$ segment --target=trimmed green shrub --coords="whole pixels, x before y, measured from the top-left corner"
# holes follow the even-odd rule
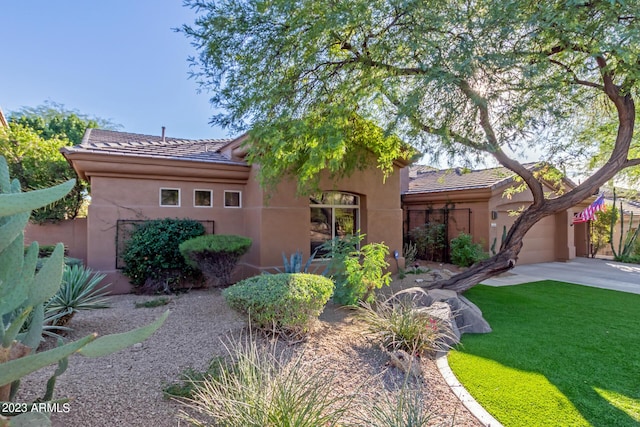
[[[488,256],[483,250],[481,245],[477,243],[473,243],[471,234],[461,233],[459,236],[451,240],[451,260],[454,265],[463,267],[467,267],[479,261],[487,258]]]
[[[236,265],[240,257],[248,251],[252,242],[250,238],[234,235],[207,235],[198,237],[182,242],[179,246],[179,250],[185,260],[191,267],[199,269],[203,273],[209,284],[220,286],[228,286],[231,280],[231,276]]]
[[[260,328],[297,336],[307,332],[312,320],[317,319],[333,292],[334,284],[330,279],[319,275],[300,273],[290,274],[283,273],[279,274],[255,276],[244,280],[224,290],[223,295],[228,305],[232,308],[250,316],[252,324]]]
[[[186,281],[196,279],[198,271],[188,265],[180,254],[179,247],[180,243],[190,239],[205,234],[204,226],[195,220],[166,218],[147,221],[142,224],[133,232],[129,241],[126,246],[123,256],[126,265],[123,271],[129,278],[132,284],[142,293],[169,292],[184,285]]]

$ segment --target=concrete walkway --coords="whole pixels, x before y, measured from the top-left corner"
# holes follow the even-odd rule
[[[625,264],[603,259],[577,258],[567,262],[552,262],[517,266],[508,272],[484,281],[484,284],[492,286],[504,286],[543,280],[554,280],[619,291],[640,294],[640,265],[632,264]]]

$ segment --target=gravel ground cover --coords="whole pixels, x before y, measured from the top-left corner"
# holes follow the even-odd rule
[[[150,426],[157,427],[187,425],[177,417],[184,405],[163,398],[162,389],[164,383],[174,382],[185,367],[204,369],[213,356],[225,354],[224,345],[226,335],[241,333],[247,326],[245,319],[227,307],[219,289],[193,291],[172,297],[168,305],[151,308],[135,308],[135,303],[151,300],[156,297],[133,295],[113,296],[112,308],[76,314],[71,324],[74,329],[69,338],[78,338],[93,332],[100,334],[123,332],[150,322],[169,308],[171,314],[163,326],[145,342],[106,357],[91,359],[77,355],[71,356],[68,370],[58,380],[55,397],[71,397],[69,412],[52,415],[53,426]],[[363,327],[353,316],[353,312],[329,304],[307,341],[292,345],[295,350],[304,351],[304,357],[325,362],[309,366],[332,366],[338,370],[337,385],[347,393],[358,393],[361,407],[355,409],[367,411],[367,405],[386,394],[392,397],[404,380],[404,374],[388,364],[388,359],[375,343],[370,342],[362,333]],[[433,360],[421,359],[422,376],[415,380],[423,392],[425,405],[433,414],[430,425],[477,426],[481,425],[464,407],[448,387],[438,371]],[[47,380],[56,367],[51,367],[32,374],[24,379],[17,401],[29,401],[42,394]]]

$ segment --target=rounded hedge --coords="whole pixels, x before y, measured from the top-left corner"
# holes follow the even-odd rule
[[[224,290],[223,295],[228,305],[232,308],[250,316],[252,324],[260,328],[271,330],[275,328],[276,332],[283,332],[287,334],[300,335],[308,332],[311,321],[317,319],[331,296],[334,288],[333,280],[320,275],[301,273],[283,274],[265,274],[246,279]]]
[[[179,247],[180,252],[183,256],[188,264],[195,268],[198,268],[198,264],[192,255],[194,253],[208,252],[229,254],[231,255],[240,256],[246,253],[252,244],[252,240],[246,237],[234,235],[225,235],[219,234],[217,235],[204,235],[190,239],[181,243]]]
[[[179,249],[186,262],[192,267],[198,269],[203,273],[209,285],[228,286],[231,282],[232,273],[240,257],[248,251],[252,242],[250,238],[234,235],[205,235],[188,240],[180,244]]]

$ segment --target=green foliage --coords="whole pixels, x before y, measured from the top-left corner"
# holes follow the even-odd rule
[[[387,246],[382,243],[371,243],[362,247],[359,251],[354,253],[345,260],[346,280],[342,283],[336,283],[336,287],[334,295],[334,300],[338,303],[344,305],[356,305],[359,301],[372,302],[375,298],[375,289],[379,289],[383,286],[388,286],[391,281],[391,276],[389,272],[384,271],[390,266],[386,260],[389,253]]]
[[[409,232],[409,236],[416,246],[417,252],[417,257],[425,260],[434,261],[440,258],[442,250],[444,249],[446,241],[445,230],[445,224],[428,223],[424,225],[413,229]]]
[[[21,378],[45,366],[58,363],[58,367],[48,382],[42,400],[51,401],[57,377],[66,371],[68,356],[76,352],[91,357],[109,354],[145,339],[161,326],[168,313],[149,325],[126,333],[105,336],[97,339],[94,333],[77,341],[66,344],[60,343],[57,348],[34,354],[41,339],[44,316],[44,304],[56,295],[61,285],[63,270],[63,245],[59,243],[37,272],[36,267],[39,245],[35,241],[24,254],[24,228],[28,222],[30,211],[48,204],[64,196],[73,188],[74,182],[70,181],[51,188],[22,193],[18,179],[11,181],[5,158],[0,156],[0,363],[0,401],[12,401],[15,397]],[[21,333],[21,329],[31,315],[31,321],[28,329]],[[18,424],[23,415],[18,415],[13,420]]]
[[[218,381],[223,372],[229,372],[233,370],[233,366],[229,366],[225,358],[218,356],[212,359],[208,367],[204,372],[191,368],[187,368],[183,370],[178,381],[163,385],[163,394],[165,398],[174,398],[193,399],[196,391],[201,383],[207,380]]]
[[[114,128],[113,124],[108,121],[91,117],[66,109],[60,104],[49,102],[34,108],[24,108],[17,112],[13,112],[9,117],[9,127],[0,129],[0,150],[6,158],[11,175],[20,181],[22,188],[29,190],[44,188],[76,178],[76,184],[70,193],[62,199],[34,211],[31,220],[38,223],[74,218],[80,214],[85,205],[88,188],[87,183],[78,180],[75,172],[60,153],[62,147],[80,144],[86,128]]]
[[[191,392],[193,400],[185,403],[190,409],[194,409],[203,418],[182,413],[181,417],[196,426],[217,425],[232,427],[320,426],[337,427],[354,397],[333,393],[335,375],[329,366],[322,369],[315,369],[310,373],[302,358],[302,354],[294,355],[292,359],[283,353],[277,353],[275,347],[265,349],[257,345],[250,336],[245,342],[233,342],[226,346],[229,353],[230,362],[220,361],[219,375],[210,377],[203,382],[195,383],[195,391]]]
[[[358,309],[358,316],[367,326],[367,334],[378,340],[383,347],[391,351],[402,350],[414,355],[433,355],[438,351],[448,349],[447,339],[453,335],[449,326],[439,318],[433,316],[430,307],[416,307],[414,295],[408,294],[396,294],[384,301],[380,301],[373,305],[369,303],[361,303]]]
[[[195,220],[166,218],[147,221],[140,225],[132,234],[126,246],[123,256],[126,265],[122,272],[129,277],[132,284],[137,287],[139,291],[145,293],[168,292],[173,288],[182,286],[185,281],[193,279],[196,270],[187,265],[180,253],[179,246],[182,242],[204,234],[204,226]]]
[[[306,263],[302,264],[303,259],[303,255],[301,251],[296,251],[295,253],[291,254],[290,259],[287,258],[284,252],[282,253],[283,263],[283,271],[277,268],[275,269],[280,273],[309,273],[309,269],[318,251],[316,250],[310,256]]]
[[[250,316],[251,322],[259,328],[295,336],[305,334],[313,320],[317,319],[332,294],[334,286],[333,282],[328,278],[318,275],[300,273],[292,274],[261,275],[246,279],[224,290],[223,296],[230,307]]]
[[[399,158],[409,159],[415,152],[394,135],[387,135],[384,130],[352,111],[337,111],[327,108],[326,110],[311,114],[304,118],[286,119],[267,126],[257,125],[251,129],[248,142],[250,149],[248,158],[250,163],[260,163],[259,176],[261,183],[265,186],[273,188],[287,175],[295,177],[298,192],[305,194],[317,190],[322,171],[329,171],[332,180],[347,176],[355,170],[361,170],[376,164],[383,172],[385,177],[393,172],[393,162]],[[265,158],[269,159],[278,158],[277,162],[265,162]],[[314,149],[309,149],[310,144]]]
[[[59,150],[63,147],[69,145],[69,141],[56,137],[49,139],[44,139],[35,131],[17,123],[11,122],[8,128],[0,128],[0,151],[6,156],[10,174],[19,180],[22,187],[28,190],[41,189],[76,178],[76,174],[63,157]],[[39,223],[77,217],[82,206],[86,192],[86,184],[77,180],[75,185],[71,192],[64,198],[38,209],[33,212],[32,221]]]
[[[602,112],[602,68],[611,73],[622,95],[637,96],[640,65],[629,58],[636,58],[640,37],[634,23],[639,7],[637,0],[590,3],[578,2],[489,1],[462,5],[458,0],[396,2],[355,0],[343,5],[327,0],[299,4],[286,1],[230,0],[220,3],[186,0],[200,15],[194,25],[181,28],[199,50],[199,56],[193,59],[195,80],[212,93],[212,105],[225,111],[213,117],[212,122],[234,130],[259,129],[267,140],[264,147],[256,147],[262,165],[293,164],[304,172],[303,179],[312,179],[312,166],[340,159],[346,148],[336,136],[354,111],[386,128],[397,128],[422,143],[426,152],[473,159],[480,150],[501,156],[507,144],[516,151],[532,146],[542,155],[552,156],[569,148],[575,128]],[[610,109],[612,132],[616,132],[616,112]],[[594,63],[597,55],[605,65]],[[543,138],[538,131],[548,129]]]
[[[358,233],[354,235],[349,235],[342,237],[337,236],[330,240],[325,242],[319,247],[319,251],[326,254],[326,258],[327,265],[325,269],[322,273],[325,276],[331,277],[336,284],[343,284],[346,280],[346,270],[345,263],[348,258],[357,252],[359,244],[364,238],[363,234]]]
[[[80,144],[87,128],[116,129],[122,127],[108,120],[83,114],[75,110],[69,110],[62,104],[49,101],[45,101],[45,103],[36,107],[23,107],[19,111],[10,113],[9,121],[24,125],[38,133],[45,139],[52,139],[57,137],[69,140],[74,145]]]
[[[252,243],[251,239],[242,236],[230,235],[206,235],[196,237],[182,242],[179,246],[180,253],[189,265],[200,270],[210,284],[214,284],[220,286],[228,286],[231,282],[231,276],[236,265],[240,257],[248,251]]]
[[[609,232],[611,247],[614,256],[614,260],[618,261],[635,263],[640,260],[634,255],[637,239],[640,232],[640,227],[633,228],[633,212],[631,213],[629,226],[626,232],[625,231],[624,209],[621,201],[619,210],[616,210],[615,206],[616,200],[616,193],[614,188],[613,197],[613,212],[610,218],[610,227]],[[617,250],[613,241],[613,234],[615,223],[619,220],[620,226],[620,235]]]
[[[322,275],[330,277],[335,282],[334,301],[342,305],[356,305],[361,300],[370,301],[375,298],[374,290],[390,284],[391,276],[389,272],[384,273],[389,265],[385,258],[389,255],[388,248],[382,243],[370,243],[358,249],[359,244],[365,236],[364,234],[348,235],[344,238],[336,237],[320,246],[320,251],[327,252],[328,264]]]
[[[614,204],[613,206],[605,211],[598,212],[595,220],[591,221],[589,232],[591,245],[590,252],[591,257],[594,258],[599,250],[605,246],[611,244],[611,223],[615,224],[617,222],[618,212]]]
[[[99,284],[106,276],[100,273],[94,273],[90,268],[86,268],[82,266],[65,266],[62,278],[62,285],[54,297],[45,304],[45,315],[55,316],[54,325],[62,326],[66,326],[77,312],[83,310],[93,310],[109,307],[108,288],[110,284],[104,285]]]
[[[472,237],[470,234],[460,233],[459,236],[451,240],[451,260],[453,264],[458,266],[467,267],[479,261],[487,258],[488,256],[483,250],[481,245],[477,243],[473,243]]]
[[[413,427],[433,425],[431,422],[432,414],[425,407],[425,401],[429,400],[418,388],[411,388],[405,381],[396,399],[392,399],[386,394],[381,399],[377,398],[370,401],[366,402],[366,409],[362,411],[361,415],[357,417],[358,425],[370,427]],[[455,425],[453,422],[449,425]],[[454,415],[451,416],[453,421]]]

